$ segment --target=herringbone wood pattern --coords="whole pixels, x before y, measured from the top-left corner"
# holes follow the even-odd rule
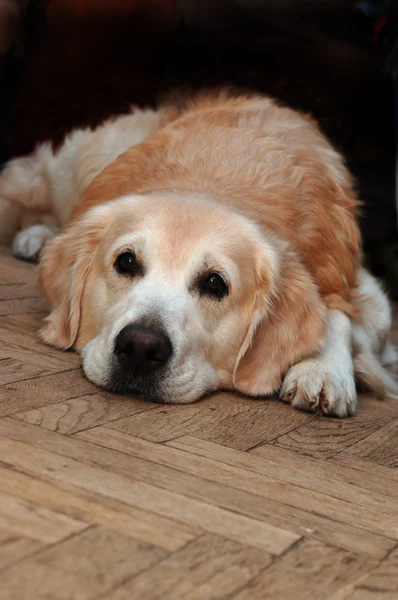
[[[102,392],[84,378],[76,354],[58,352],[43,345],[35,336],[44,308],[36,283],[35,268],[11,258],[4,250],[0,259],[0,597],[13,600],[110,599],[115,600],[242,599],[376,600],[398,598],[398,456],[398,402],[363,397],[358,415],[342,421],[297,412],[277,401],[253,401],[230,394],[220,394],[190,406],[161,406]]]

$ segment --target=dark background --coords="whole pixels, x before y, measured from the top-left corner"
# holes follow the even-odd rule
[[[370,3],[347,0],[175,0],[6,0],[0,0],[0,163],[12,156],[31,152],[37,142],[50,138],[56,146],[71,128],[99,124],[105,117],[127,111],[131,104],[152,105],[175,87],[204,88],[228,84],[271,94],[294,107],[312,113],[319,121],[325,132],[344,155],[356,179],[363,205],[362,230],[373,269],[377,274],[396,273],[398,264],[395,189],[395,128],[392,78],[385,65],[397,33],[396,4],[376,0]]]

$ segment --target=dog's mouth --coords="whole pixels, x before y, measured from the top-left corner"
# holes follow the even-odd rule
[[[134,396],[146,401],[160,403],[166,403],[164,392],[162,391],[167,375],[166,371],[153,373],[145,375],[139,375],[125,369],[119,364],[115,364],[112,368],[111,372],[104,385],[105,389],[113,393],[117,394]]]

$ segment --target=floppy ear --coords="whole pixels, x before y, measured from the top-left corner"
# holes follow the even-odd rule
[[[94,257],[101,233],[106,227],[105,215],[100,214],[101,211],[97,208],[96,213],[92,218],[88,216],[71,224],[68,229],[46,245],[41,255],[39,267],[40,283],[50,306],[50,314],[45,318],[46,323],[40,332],[40,336],[46,343],[64,350],[71,348],[75,342],[78,334],[80,322],[81,303],[86,279]]]
[[[280,387],[284,373],[294,364],[316,353],[322,347],[325,335],[325,318],[326,310],[315,285],[304,267],[293,253],[285,254],[275,281],[271,299],[269,299],[269,290],[259,288],[259,293],[249,329],[240,352],[234,374],[234,385],[237,390],[250,396],[263,396],[272,394]],[[259,281],[267,281],[266,273],[259,272]]]

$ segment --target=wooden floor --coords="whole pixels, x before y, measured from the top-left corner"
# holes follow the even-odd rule
[[[226,393],[189,406],[162,406],[114,396],[99,390],[82,376],[77,355],[51,350],[35,337],[44,308],[36,286],[35,268],[1,253],[0,258],[0,594],[2,600],[110,599],[114,600],[269,599],[397,600],[398,594],[398,401],[381,402],[363,396],[358,415],[344,421],[297,412],[277,401],[251,401]]]

